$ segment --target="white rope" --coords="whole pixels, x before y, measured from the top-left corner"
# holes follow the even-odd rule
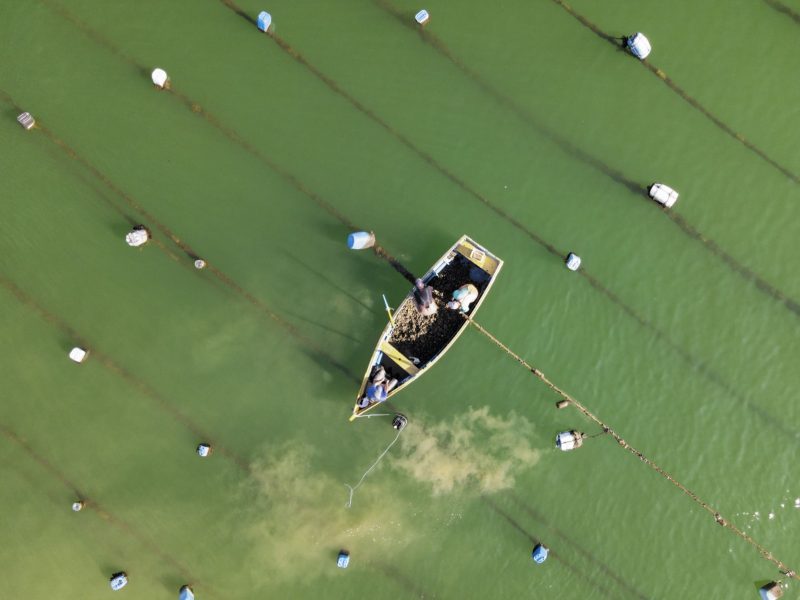
[[[394,439],[380,455],[377,459],[364,473],[359,481],[355,486],[351,486],[348,484],[344,484],[350,491],[348,502],[345,506],[347,509],[351,508],[353,499],[354,492],[360,487],[367,476],[378,464],[389,451],[399,438],[402,431],[400,429]],[[376,417],[380,415],[372,415]]]
[[[388,413],[381,413],[379,414],[366,414],[356,415],[356,418],[368,418],[375,417],[392,416],[392,414]]]

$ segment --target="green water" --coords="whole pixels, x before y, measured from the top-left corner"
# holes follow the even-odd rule
[[[797,184],[714,124],[638,63],[590,31],[554,2],[431,2],[427,39],[407,25],[421,6],[360,0],[347,3],[240,0],[249,17],[270,9],[279,35],[305,62],[299,62],[218,0],[113,2],[2,3],[0,88],[44,127],[26,133],[14,121],[18,110],[1,96],[2,217],[0,224],[2,350],[0,598],[106,598],[110,573],[128,571],[127,598],[174,598],[181,583],[194,582],[197,598],[755,598],[754,582],[777,577],[775,567],[609,438],[592,439],[577,453],[560,453],[552,446],[555,433],[568,427],[596,432],[576,411],[554,409],[557,397],[475,331],[467,331],[438,366],[395,399],[411,423],[347,508],[347,483],[353,485],[395,436],[386,417],[347,423],[355,391],[385,318],[380,293],[396,305],[408,290],[406,282],[371,254],[346,250],[347,225],[320,206],[326,203],[359,227],[375,230],[383,247],[420,274],[465,232],[503,258],[506,264],[478,320],[789,566],[800,569],[795,455],[800,428],[796,406],[798,315],[769,291],[800,299],[792,261],[798,250]],[[611,36],[644,30],[654,44],[650,60],[710,112],[790,172],[800,172],[794,128],[800,106],[798,24],[760,0],[710,4],[575,0],[574,9]],[[643,185],[662,180],[681,192],[676,212],[708,240],[694,240],[651,203],[620,183],[619,176]],[[138,251],[122,242],[130,220],[151,226],[156,240]],[[586,277],[570,272],[535,239],[582,256]],[[157,65],[169,71],[175,93],[153,91],[147,73]],[[159,224],[215,267],[199,272]],[[534,539],[551,546],[551,559],[540,567],[529,559]],[[93,351],[85,365],[73,365],[65,355],[78,342]],[[206,461],[192,451],[204,439],[218,448]],[[347,571],[334,565],[340,547],[353,555]],[[91,500],[83,513],[68,510],[77,493]],[[616,179],[587,163],[588,154],[619,174]]]

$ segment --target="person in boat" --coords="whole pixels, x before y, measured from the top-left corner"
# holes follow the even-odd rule
[[[422,280],[418,278],[415,282],[415,288],[413,292],[413,296],[414,306],[421,315],[426,316],[430,316],[436,313],[438,308],[434,300],[432,286],[426,286]]]
[[[479,292],[476,286],[471,283],[469,283],[462,286],[453,292],[452,301],[448,302],[447,307],[454,310],[459,310],[464,313],[468,312],[472,303],[478,298]]]
[[[389,379],[383,366],[378,366],[372,376],[368,385],[364,396],[359,403],[360,408],[365,408],[371,404],[378,403],[385,401],[389,393],[397,384],[397,379]]]

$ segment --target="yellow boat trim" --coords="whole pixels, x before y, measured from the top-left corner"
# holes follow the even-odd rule
[[[414,364],[387,341],[383,341],[379,346],[380,351],[393,360],[399,366],[410,375],[413,376],[417,374],[419,370]]]
[[[494,276],[500,263],[494,258],[475,246],[469,240],[461,239],[455,249],[459,253],[485,271],[490,277]]]

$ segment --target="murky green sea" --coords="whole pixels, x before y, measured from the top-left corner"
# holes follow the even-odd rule
[[[800,244],[797,125],[800,113],[800,0],[734,0],[728,3],[575,0],[569,9],[553,0],[410,4],[404,0],[299,1],[143,0],[5,0],[0,6],[0,208],[0,504],[0,598],[14,600],[106,598],[111,573],[127,571],[126,598],[176,598],[179,585],[192,582],[198,600],[260,598],[519,598],[616,599],[757,598],[755,583],[779,577],[777,567],[608,436],[593,437],[577,453],[558,452],[553,437],[562,429],[600,430],[572,408],[555,410],[556,395],[476,331],[467,331],[443,360],[392,402],[410,424],[345,507],[352,486],[396,436],[386,416],[347,423],[361,375],[386,319],[380,295],[397,305],[409,285],[373,253],[348,251],[344,240],[352,227],[374,230],[384,248],[420,274],[465,232],[504,259],[506,265],[477,317],[481,323],[790,568],[800,569],[798,484],[800,280],[794,270]],[[649,69],[602,37],[644,31],[653,43]],[[682,194],[673,211],[661,211],[640,189],[658,180]],[[141,250],[125,246],[124,233],[136,222],[151,227],[155,239]],[[274,15],[276,38],[259,34],[252,21],[264,8]],[[148,73],[156,65],[169,71],[173,91],[154,91]],[[538,540],[552,549],[547,563],[534,565],[529,553]],[[90,348],[90,359],[80,367],[66,358],[74,344]],[[20,110],[32,112],[39,126],[27,133],[14,120]],[[561,259],[570,250],[584,258],[581,272],[568,272]],[[420,7],[432,15],[423,35],[412,21]],[[202,440],[216,448],[205,461],[193,452]],[[352,554],[349,569],[335,567],[340,548]],[[77,496],[89,500],[82,513],[69,510]],[[195,255],[209,261],[203,272],[191,267]]]

